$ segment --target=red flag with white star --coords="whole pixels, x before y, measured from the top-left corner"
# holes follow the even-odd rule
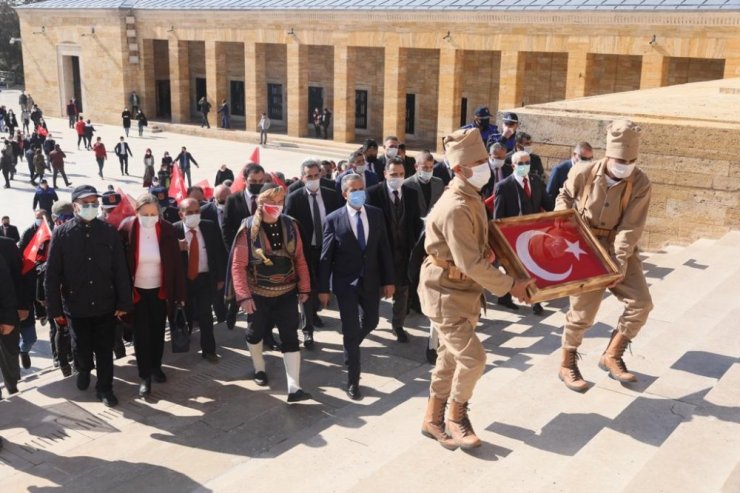
[[[175,199],[176,203],[178,203],[182,200],[187,197],[187,189],[183,175],[179,165],[174,165],[172,171],[170,186],[168,192],[168,196]]]
[[[33,237],[31,242],[25,247],[23,254],[23,259],[22,274],[24,275],[33,269],[37,262],[43,262],[46,258],[44,244],[51,240],[51,231],[45,217]]]
[[[122,221],[126,218],[135,215],[135,201],[130,196],[126,194],[119,188],[115,191],[121,196],[121,201],[114,209],[110,211],[107,217],[107,222],[112,225],[117,229]]]

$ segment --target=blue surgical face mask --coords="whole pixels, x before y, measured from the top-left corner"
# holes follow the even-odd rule
[[[42,222],[42,219],[38,218],[36,219],[35,219],[34,223],[36,226],[40,226]]]
[[[348,196],[348,202],[350,206],[356,209],[360,209],[365,203],[366,197],[365,190],[357,190],[349,193]]]
[[[83,221],[88,222],[93,220],[97,217],[99,204],[95,203],[91,203],[87,204],[80,204],[78,209],[77,214]]]
[[[530,164],[526,163],[528,164],[518,164],[516,167],[515,171],[517,175],[521,177],[525,177],[529,174],[530,168]]]

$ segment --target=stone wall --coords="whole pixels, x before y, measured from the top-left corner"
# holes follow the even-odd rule
[[[640,84],[642,65],[642,56],[628,55],[588,54],[586,77],[585,95],[589,96],[636,90],[640,89]]]
[[[709,127],[700,129],[681,123],[658,122],[654,120],[644,121],[634,118],[643,128],[638,166],[647,173],[653,185],[651,205],[646,229],[640,245],[647,250],[657,250],[668,244],[688,244],[702,237],[718,238],[730,230],[740,229],[740,159],[736,151],[740,143],[740,128]],[[596,159],[604,156],[605,144],[605,128],[611,120],[582,115],[570,116],[525,108],[517,110],[523,123],[522,128],[533,135],[535,142],[534,151],[541,156],[547,172],[560,161],[568,158],[575,143],[582,140],[592,143]],[[706,142],[723,142],[721,146],[707,146]]]
[[[439,73],[439,50],[408,50],[406,58],[406,94],[415,94],[415,122],[414,135],[406,134],[404,141],[417,148],[428,148],[433,147],[435,143],[433,139],[437,132],[437,108],[438,104],[437,95],[439,78],[434,76]]]
[[[383,48],[351,48],[350,54],[356,75],[355,82],[355,90],[368,90],[368,129],[355,129],[356,141],[360,142],[369,137],[380,141],[383,137],[384,87],[384,68],[385,64]]]
[[[286,45],[278,44],[265,44],[265,80],[266,84],[281,84],[283,89],[283,120],[272,119],[272,123],[276,128],[281,129],[287,127],[288,106],[287,75],[287,49]],[[258,89],[267,93],[267,86]],[[267,113],[267,105],[262,111]]]
[[[722,78],[725,68],[725,61],[721,59],[689,58],[688,57],[668,57],[665,61],[666,64],[664,85],[667,86],[695,82],[718,79]]]
[[[474,111],[477,106],[488,106],[491,113],[495,114],[498,109],[499,88],[500,82],[501,52],[495,51],[465,50],[463,54],[463,71],[464,77],[462,81],[462,98],[467,98],[467,111],[463,118],[467,122],[472,121]]]
[[[309,46],[308,61],[308,87],[320,87],[322,88],[323,106],[328,108],[333,112],[334,88],[334,50],[332,46],[325,46],[314,45]],[[313,124],[309,124],[309,131],[308,135],[315,136]],[[308,107],[309,115],[313,113],[313,108]],[[308,88],[304,89],[308,92]]]
[[[568,53],[529,52],[521,54],[524,58],[522,105],[543,103],[565,99],[566,84],[568,61]]]

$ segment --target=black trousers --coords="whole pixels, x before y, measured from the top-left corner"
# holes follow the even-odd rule
[[[264,336],[272,331],[272,326],[277,325],[281,341],[281,348],[283,353],[299,351],[298,333],[299,321],[297,291],[295,290],[277,297],[265,297],[256,295],[252,296],[256,307],[255,311],[251,316],[247,331],[247,343],[256,344],[263,340]]]
[[[199,323],[201,351],[205,354],[216,354],[216,345],[214,336],[212,307],[213,293],[215,289],[215,285],[209,273],[201,273],[193,280],[187,280],[187,291],[188,299],[186,305],[186,315],[191,328],[194,320]]]
[[[112,390],[113,376],[113,355],[112,350],[114,339],[116,320],[112,313],[104,316],[84,318],[68,318],[72,339],[72,347],[78,371],[89,373],[95,366],[97,375],[96,390],[100,392],[107,392]]]
[[[151,377],[153,371],[161,368],[165,340],[165,324],[167,312],[166,301],[158,298],[159,289],[137,289],[140,297],[134,308],[134,344],[139,377],[143,379]]]
[[[61,175],[64,180],[65,185],[69,185],[69,181],[66,174],[64,169],[56,169],[56,167],[53,171],[53,187],[57,189],[57,178],[58,174],[62,174]]]
[[[53,359],[59,361],[60,365],[64,366],[69,364],[69,357],[72,351],[71,348],[70,330],[66,327],[59,328],[54,320],[55,319],[49,319],[50,332],[49,336]]]
[[[227,309],[224,298],[224,289],[222,288],[214,291],[213,306],[214,314],[215,312],[217,322],[220,323],[226,320],[227,314]]]
[[[10,334],[4,335],[0,335],[0,371],[4,380],[6,388],[11,389],[16,387],[21,375],[20,374],[19,354],[20,330],[17,325]]]
[[[310,246],[308,252],[308,256],[307,260],[311,283],[312,290],[307,301],[303,304],[305,319],[305,326],[303,330],[304,334],[313,334],[314,330],[314,323],[320,304],[318,297],[318,272],[321,252],[321,248],[317,246]]]
[[[358,384],[361,371],[361,363],[360,344],[369,333],[377,327],[379,320],[379,305],[380,301],[379,286],[371,288],[351,287],[341,292],[335,292],[337,299],[342,327],[345,363],[348,367],[348,384]]]
[[[123,173],[128,174],[128,155],[118,155],[119,162],[122,175]]]

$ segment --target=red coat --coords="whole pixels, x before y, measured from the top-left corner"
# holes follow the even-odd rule
[[[179,301],[183,302],[187,299],[185,277],[181,260],[181,255],[175,229],[170,223],[160,219],[157,225],[157,236],[159,241],[162,270],[162,281],[159,294],[160,299],[166,300],[168,304],[168,311],[173,309],[174,303]],[[134,283],[138,261],[138,237],[140,225],[137,216],[132,216],[123,220],[118,228],[124,247],[131,275],[131,284],[133,287]],[[139,296],[134,287],[134,304],[138,302]]]

